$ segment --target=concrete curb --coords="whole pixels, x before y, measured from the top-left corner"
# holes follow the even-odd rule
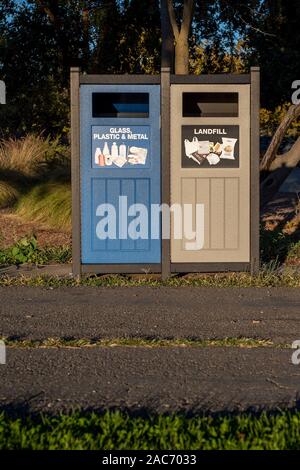
[[[72,265],[70,264],[42,265],[44,266],[29,265],[25,264],[20,266],[8,266],[0,267],[0,276],[8,276],[13,278],[22,276],[35,278],[41,276],[55,276],[63,278],[72,277]]]

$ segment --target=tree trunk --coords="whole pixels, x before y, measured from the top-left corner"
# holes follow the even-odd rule
[[[180,33],[177,42],[176,40],[175,49],[175,73],[178,74],[188,74],[189,72],[189,52],[188,37],[183,37]]]
[[[161,0],[161,17],[168,12],[168,19],[173,35],[173,43],[172,47],[174,51],[174,39],[175,41],[175,74],[188,74],[189,70],[189,46],[188,41],[194,10],[195,0],[184,0],[183,7],[183,13],[182,20],[179,27],[177,23],[173,2],[173,0]],[[163,40],[164,42],[164,35]]]
[[[52,24],[56,33],[57,43],[59,50],[58,54],[60,58],[62,68],[68,68],[70,64],[70,59],[68,53],[68,46],[66,42],[65,37],[63,30],[63,25],[60,17],[58,11],[58,2],[52,4],[52,9],[41,0],[36,0],[36,2]],[[69,75],[69,69],[68,72]]]
[[[292,105],[288,110],[282,121],[277,129],[267,150],[261,162],[260,167],[260,171],[268,171],[270,168],[273,161],[277,156],[277,152],[285,134],[292,122],[300,116],[300,104],[296,105]]]
[[[260,186],[261,196],[261,207],[265,206],[266,204],[276,193],[293,168],[296,167],[300,160],[300,138],[298,138],[291,149],[283,155],[277,155],[277,152],[284,137],[291,123],[300,116],[300,104],[290,106],[286,114],[277,129],[265,154],[261,162],[260,167],[262,174],[262,181]]]
[[[162,38],[161,61],[161,67],[169,67],[172,74],[174,71],[174,36],[172,28],[170,21],[168,10],[167,0],[161,0],[161,24]]]
[[[87,7],[85,6],[82,11],[83,32],[83,42],[82,65],[82,69],[87,72],[89,61],[89,11]]]

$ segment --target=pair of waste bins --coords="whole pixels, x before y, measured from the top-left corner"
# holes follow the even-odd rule
[[[72,203],[73,245],[73,275],[88,273],[161,273],[165,277],[178,272],[257,271],[259,262],[259,68],[252,68],[250,74],[230,74],[191,76],[171,75],[169,69],[162,69],[161,75],[83,75],[78,68],[71,68]]]

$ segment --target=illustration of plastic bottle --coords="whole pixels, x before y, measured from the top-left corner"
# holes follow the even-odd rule
[[[115,158],[118,158],[119,154],[118,156],[118,146],[115,142],[112,144],[111,155],[113,159]]]
[[[109,149],[108,144],[109,143],[105,142],[103,150],[103,153],[105,161],[105,166],[111,166],[113,162],[112,161],[112,157],[111,157]]]
[[[95,157],[94,161],[96,165],[100,165],[100,157],[102,153],[101,150],[101,148],[97,147],[95,153]]]
[[[105,165],[105,158],[103,154],[101,152],[101,155],[99,157],[99,165],[102,167],[106,166]]]
[[[104,143],[103,154],[105,156],[109,156],[110,154],[109,148],[107,142]]]
[[[119,155],[120,157],[125,158],[127,157],[127,148],[125,144],[121,144],[119,150]]]

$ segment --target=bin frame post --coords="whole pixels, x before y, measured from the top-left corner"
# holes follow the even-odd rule
[[[258,273],[260,265],[259,229],[260,223],[260,196],[259,173],[260,140],[260,125],[259,121],[260,101],[260,67],[251,67],[250,73],[251,79],[251,84],[250,88],[251,92],[250,103],[250,110],[251,116],[250,127],[251,131],[250,142],[251,166],[250,172],[251,184],[250,217],[250,254],[251,274],[254,275]]]
[[[80,202],[80,100],[79,96],[80,84],[80,67],[72,67],[70,71],[71,99],[71,166],[72,188],[72,268],[73,276],[77,278],[81,278],[81,225]]]
[[[170,67],[162,67],[161,70],[161,189],[161,203],[170,207],[170,71]],[[161,276],[163,280],[167,279],[171,274],[171,263],[170,240],[170,233],[169,236],[164,239],[162,235],[161,245],[162,254],[161,255]],[[162,211],[162,234],[166,234],[167,228],[170,232],[170,219],[169,221],[164,220],[164,211]]]

